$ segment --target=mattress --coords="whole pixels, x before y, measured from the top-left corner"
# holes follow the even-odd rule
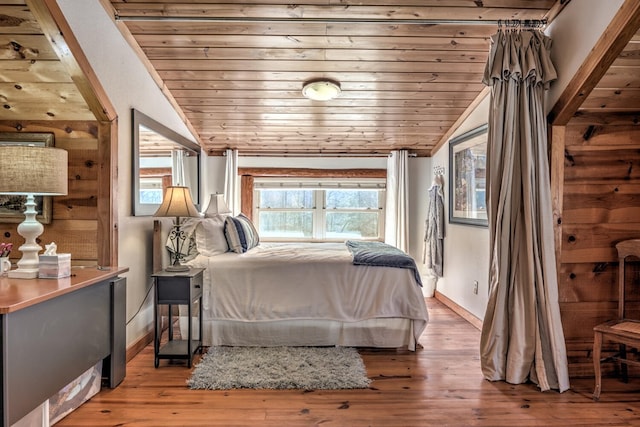
[[[263,243],[242,254],[229,252],[209,257],[199,255],[188,263],[193,266],[205,268],[203,295],[203,340],[205,345],[342,345],[372,347],[407,347],[413,350],[428,321],[428,313],[421,289],[410,270],[400,268],[353,265],[352,256],[343,243]]]

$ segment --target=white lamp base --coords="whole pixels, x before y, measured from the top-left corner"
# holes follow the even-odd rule
[[[26,279],[30,279],[37,278],[39,270],[37,269],[18,269],[14,270],[10,270],[8,273],[8,277],[11,278]]]
[[[39,259],[38,255],[42,248],[36,241],[37,237],[43,233],[44,229],[43,225],[37,221],[36,216],[34,194],[28,194],[25,206],[25,220],[17,226],[17,233],[25,238],[25,243],[18,248],[24,256],[17,262],[18,269],[9,271],[8,276],[12,278],[30,279],[38,277],[38,273]]]

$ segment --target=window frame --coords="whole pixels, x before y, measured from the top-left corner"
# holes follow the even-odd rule
[[[327,221],[329,213],[364,213],[375,212],[378,218],[377,231],[377,237],[357,237],[361,240],[369,240],[382,241],[384,238],[384,225],[386,194],[386,188],[371,189],[371,191],[379,191],[378,208],[329,208],[326,203],[327,197],[327,190],[334,190],[334,188],[327,189],[319,188],[309,188],[308,190],[313,191],[313,207],[309,208],[261,208],[259,192],[262,188],[254,188],[254,199],[256,202],[253,208],[253,222],[258,230],[260,227],[260,212],[310,212],[312,215],[312,235],[309,237],[294,237],[260,236],[263,241],[307,241],[328,242],[345,241],[345,236],[332,238],[327,236]]]
[[[257,223],[256,209],[257,205],[254,200],[255,179],[260,178],[276,178],[284,180],[294,178],[335,179],[348,179],[352,180],[374,178],[386,180],[387,169],[320,169],[298,168],[238,168],[238,174],[241,178],[241,212],[246,215]],[[386,193],[386,188],[379,204],[379,222],[378,226],[379,232],[378,240],[384,240],[384,224]],[[320,239],[314,238],[310,239],[272,238],[264,238],[265,241],[340,241],[345,239]],[[318,203],[316,199],[315,215],[325,216],[327,210],[322,199],[321,209],[317,209]],[[314,221],[314,227],[321,223],[324,228],[324,221]]]

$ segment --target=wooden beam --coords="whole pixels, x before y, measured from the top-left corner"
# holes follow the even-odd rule
[[[256,177],[285,177],[308,178],[386,178],[386,169],[323,169],[301,168],[239,168],[238,175],[244,176],[249,175]]]
[[[250,175],[241,175],[241,212],[245,215],[250,219],[252,219],[253,211],[253,200],[254,180],[254,176]]]
[[[640,0],[626,0],[603,33],[592,50],[562,93],[549,114],[548,120],[551,125],[566,125],[612,64],[640,27]]]
[[[564,172],[565,142],[566,126],[549,126],[550,156],[550,179],[552,210],[554,225],[554,234],[557,271],[559,275],[560,270],[562,247],[562,233],[563,229],[562,224],[563,208],[564,186]]]
[[[110,122],[106,121],[98,123],[98,160],[99,164],[98,175],[98,190],[97,215],[98,225],[97,236],[98,240],[97,253],[98,266],[118,266],[118,207],[117,175],[118,167],[117,163],[118,155],[118,125],[116,120]]]
[[[163,177],[167,175],[171,176],[172,172],[170,167],[158,167],[154,168],[140,168],[140,176],[148,178],[157,177]]]
[[[117,114],[106,93],[85,55],[56,1],[52,0],[25,0],[27,5],[37,20],[55,52],[62,63],[98,121],[112,121],[117,118]]]

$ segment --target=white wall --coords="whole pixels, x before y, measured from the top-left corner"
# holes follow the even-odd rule
[[[122,36],[117,27],[98,0],[57,0],[86,56],[118,114],[118,160],[119,170],[118,183],[119,266],[129,267],[130,271],[125,275],[127,279],[127,320],[132,318],[140,306],[144,304],[144,308],[127,327],[127,345],[141,337],[153,324],[152,296],[150,292],[152,217],[131,217],[131,152],[132,148],[131,129],[131,109],[135,108],[189,139],[195,141],[182,121]]]
[[[445,144],[432,156],[432,167],[444,166],[445,172],[445,213],[447,218],[445,228],[443,277],[438,279],[436,286],[436,290],[455,302],[478,318],[483,319],[488,299],[489,232],[488,228],[458,224],[452,224],[448,222],[449,209],[448,205],[449,197],[449,144]],[[488,95],[476,109],[451,137],[453,138],[488,122],[489,102]],[[478,281],[478,294],[473,294],[474,281]]]
[[[408,252],[416,261],[423,278],[427,270],[422,263],[422,257],[424,245],[425,223],[427,217],[428,201],[428,191],[433,181],[433,176],[431,172],[432,159],[424,157],[409,158],[408,168],[409,176],[409,237]],[[426,280],[422,281],[426,284]]]

